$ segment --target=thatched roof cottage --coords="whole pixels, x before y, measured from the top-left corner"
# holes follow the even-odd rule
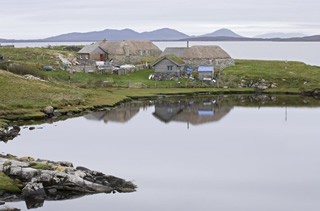
[[[228,66],[232,66],[234,65],[234,61],[229,54],[220,47],[218,46],[192,46],[192,47],[186,50],[181,57],[185,62],[188,67],[192,68],[196,68],[200,66],[214,66],[217,68],[219,67],[224,68]]]
[[[162,52],[159,48],[150,41],[133,40],[135,41],[103,41],[92,44],[91,46],[97,46],[101,48],[105,52],[104,56],[104,60],[107,61],[113,60],[114,63],[119,64],[141,64],[141,58],[146,57],[159,57]],[[79,51],[79,54],[85,50],[91,48],[87,46]],[[95,59],[96,61],[96,56]]]
[[[162,55],[171,54],[175,55],[175,56],[179,57],[185,61],[187,67],[196,69],[200,66],[214,66],[217,68],[224,68],[228,66],[232,66],[234,65],[234,61],[229,54],[220,47],[218,46],[193,46],[189,48],[166,48],[162,54]]]
[[[172,79],[177,80],[181,77],[185,75],[185,64],[183,60],[175,56],[175,55],[170,54],[159,58],[153,65],[153,66],[155,70],[154,79],[157,80],[170,80]]]

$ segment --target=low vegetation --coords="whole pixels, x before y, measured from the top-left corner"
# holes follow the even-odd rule
[[[0,171],[0,196],[4,194],[5,193],[20,193],[21,191],[21,185],[19,181],[18,180],[14,180],[5,175],[4,173]]]

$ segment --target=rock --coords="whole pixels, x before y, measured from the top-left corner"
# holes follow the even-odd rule
[[[16,208],[10,207],[6,207],[4,208],[0,208],[0,211],[19,211],[21,210]]]
[[[276,84],[271,84],[271,88],[277,88]]]
[[[34,130],[36,128],[34,127],[29,127],[29,130]]]
[[[51,106],[47,106],[43,111],[44,113],[48,115],[52,115],[54,111],[54,108]]]
[[[0,201],[0,205],[4,205],[6,203],[4,201]]]
[[[70,162],[62,161],[57,162],[58,165],[66,167],[73,167],[73,164]]]
[[[53,115],[56,117],[58,117],[62,115],[58,110],[54,110]]]
[[[46,193],[45,191],[42,183],[35,183],[29,182],[31,183],[27,183],[27,185],[22,189],[22,193],[24,197],[35,197],[41,199],[45,199],[46,197]]]
[[[7,130],[9,127],[10,126],[6,123],[4,123],[3,126],[3,128]]]
[[[264,90],[268,88],[269,87],[264,84],[260,84],[260,85],[256,87],[259,89],[260,89]]]
[[[68,117],[69,116],[72,116],[74,114],[72,113],[74,112],[71,111],[67,112]]]

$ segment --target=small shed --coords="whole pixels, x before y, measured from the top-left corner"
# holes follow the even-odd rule
[[[177,80],[186,74],[185,70],[185,64],[183,60],[179,58],[174,55],[167,55],[160,57],[153,65],[155,72],[154,79],[157,80],[173,80],[171,79]]]
[[[198,67],[198,76],[199,80],[211,80],[214,76],[214,67],[212,66],[202,66]]]

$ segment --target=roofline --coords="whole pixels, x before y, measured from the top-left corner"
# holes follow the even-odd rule
[[[185,64],[186,63],[180,64],[171,59],[165,55],[166,56],[164,56],[156,61],[152,66],[153,66],[157,64],[161,61],[166,58],[178,66],[184,66]]]

